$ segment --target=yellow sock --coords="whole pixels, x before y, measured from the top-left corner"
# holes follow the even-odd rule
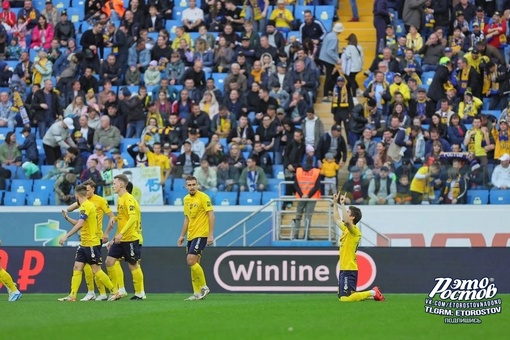
[[[76,298],[76,296],[77,294],[82,281],[83,272],[81,271],[73,270],[73,274],[71,282],[71,291],[70,296]]]
[[[107,268],[107,272],[110,279],[115,288],[118,288],[117,279],[117,271],[114,264],[114,266],[108,267]]]
[[[206,286],[206,281],[204,272],[202,267],[197,263],[194,264],[194,265],[190,267],[192,271],[196,277],[197,283],[199,286],[201,288],[205,286]]]
[[[118,289],[123,289],[125,288],[124,279],[124,275],[122,267],[120,263],[120,261],[116,261],[115,265],[113,267],[115,268],[116,274],[117,285]]]
[[[17,291],[17,289],[10,274],[4,269],[0,269],[0,282],[6,286],[11,292],[13,292]]]
[[[102,287],[104,291],[105,290],[105,286],[113,294],[117,293],[117,289],[112,282],[105,272],[100,269],[99,271],[95,273],[95,277],[102,283]],[[100,293],[106,295],[106,292],[102,293]],[[98,287],[99,289],[99,284]]]
[[[134,290],[135,288],[135,294],[140,294],[143,292],[144,288],[144,284],[143,282],[144,278],[143,273],[140,267],[137,268],[132,271],[131,272],[133,280]]]
[[[191,279],[193,291],[194,294],[196,294],[200,293],[200,289],[201,287],[199,286],[198,279],[193,270],[190,270],[191,275]]]
[[[87,286],[88,292],[93,292],[95,291],[94,280],[94,274],[90,265],[89,264],[85,264],[83,271],[85,277],[85,281]]]
[[[342,302],[349,302],[360,301],[365,300],[372,296],[370,291],[365,291],[363,292],[355,292],[348,296],[343,296],[338,299]]]
[[[97,275],[94,275],[94,280],[97,287],[100,295],[106,295],[106,288],[105,286],[101,281]],[[105,272],[101,270],[102,274],[103,273]]]

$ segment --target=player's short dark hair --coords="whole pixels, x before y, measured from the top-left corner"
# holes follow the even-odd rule
[[[126,191],[130,194],[132,194],[133,188],[134,187],[132,182],[130,181],[129,181],[126,186]]]
[[[79,185],[77,185],[74,190],[75,193],[80,196],[86,196],[87,190],[85,185],[81,184]]]
[[[351,216],[355,219],[353,219],[353,224],[357,224],[361,219],[362,217],[362,213],[360,209],[354,206],[350,206],[349,208]]]
[[[93,180],[89,178],[89,179],[83,182],[82,181],[82,185],[86,186],[88,185],[95,189],[96,188],[96,184]]]
[[[189,176],[186,178],[186,182],[191,181],[196,181],[198,182],[196,177],[194,176],[190,176],[192,175]]]
[[[127,186],[127,185],[129,182],[129,181],[128,177],[124,174],[119,174],[114,177],[114,179],[116,179],[122,182]]]

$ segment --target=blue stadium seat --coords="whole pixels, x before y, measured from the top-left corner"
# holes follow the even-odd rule
[[[262,194],[261,192],[249,192],[243,191],[245,192],[240,192],[239,199],[239,205],[259,205],[261,204]]]
[[[55,167],[51,165],[42,165],[41,167],[40,165],[41,172],[43,177],[48,173]]]
[[[172,35],[175,36],[175,27],[182,26],[182,22],[177,20],[167,20],[165,24],[165,27],[168,32]]]
[[[26,193],[9,192],[5,192],[4,197],[4,205],[7,206],[23,206],[25,205]]]
[[[45,7],[45,0],[34,0],[33,3],[33,7],[40,11],[42,11]],[[17,10],[19,10],[18,8],[16,11],[17,14]]]
[[[128,147],[139,142],[139,139],[137,138],[123,138],[121,141],[120,145],[120,149],[121,153],[126,152]],[[131,158],[131,156],[128,157]]]
[[[467,193],[467,199],[466,203],[469,204],[488,204],[489,200],[489,190],[483,190],[478,189],[474,190],[468,190]]]
[[[430,86],[435,75],[435,71],[431,71],[429,72],[424,72],[421,77],[421,79],[423,84],[426,85]]]
[[[214,205],[229,205],[231,206],[236,205],[238,193],[236,192],[217,192],[214,198]]]
[[[226,80],[227,74],[225,73],[212,73],[211,75],[214,80],[216,86],[223,94],[224,83],[225,78]]]
[[[296,40],[300,41],[301,39],[300,32],[298,31],[292,31],[287,33],[287,40],[291,40],[289,39],[294,36],[296,39]]]
[[[86,21],[82,21],[80,26],[79,27],[79,32],[83,34],[83,33],[92,28],[93,27],[89,24],[90,23]],[[75,26],[77,26],[76,24]]]
[[[280,172],[283,173],[284,173],[283,165],[273,165],[273,174],[274,178],[278,178],[277,177]]]
[[[316,19],[320,20],[328,31],[332,30],[333,19],[335,11],[335,10],[334,6],[328,5],[324,6],[315,6],[315,10],[314,14]]]
[[[176,191],[170,191],[166,193],[165,194],[167,202],[170,205],[182,205],[182,201],[185,196],[187,195],[187,191],[185,190],[180,190]]]
[[[174,5],[173,14],[174,21],[176,21],[179,23],[178,26],[182,26],[182,12],[187,8],[183,7],[175,6]]]
[[[400,19],[398,20],[396,20],[394,25],[395,31],[395,35],[398,37],[406,36],[406,31],[404,25],[404,21]]]
[[[22,167],[16,167],[16,171],[13,175],[12,173],[12,179],[27,180],[28,178],[26,176],[25,172],[24,172]]]
[[[220,143],[223,147],[224,148],[224,152],[225,152],[229,149],[228,148],[227,138],[220,138]]]
[[[68,16],[70,21],[75,24],[80,22],[83,21],[84,17],[84,12],[83,8],[77,8],[71,7],[67,9]]]
[[[173,191],[179,191],[186,190],[185,187],[185,179],[181,178],[175,178],[173,179],[173,183],[172,185]]]
[[[124,161],[124,162],[127,166],[128,167],[134,167],[135,165],[135,163],[133,159],[129,153],[125,152],[121,152],[121,155]]]
[[[482,111],[489,110],[490,100],[490,98],[485,97],[484,96],[483,101]]]
[[[32,192],[33,182],[33,180],[25,179],[13,179],[11,182],[11,191],[14,192],[26,192],[24,193]]]
[[[10,69],[11,67],[13,71],[19,62],[20,61],[15,60],[5,60],[5,61],[9,67]]]
[[[112,48],[110,47],[105,47],[103,50],[103,59],[106,59],[111,53],[112,55]],[[116,91],[113,88],[112,86],[112,91]]]
[[[308,9],[309,9],[312,11],[312,15],[314,14],[313,11],[314,13],[313,9],[310,9],[309,6],[305,6],[299,5],[295,7],[294,14],[294,18],[296,19],[300,19],[303,23],[304,21],[304,11]]]
[[[279,198],[279,194],[278,192],[268,191],[264,191],[262,194],[262,205],[264,205],[268,203],[271,199],[275,199]]]
[[[35,180],[34,183],[33,187],[33,191],[37,193],[52,193],[54,192],[54,188],[55,180]]]
[[[508,190],[504,190],[492,189],[490,192],[490,203],[491,205],[495,205],[510,204],[510,191]]]
[[[200,137],[199,140],[203,142],[205,146],[206,144],[206,147],[209,142],[209,138],[205,137]]]
[[[38,192],[39,193],[33,192],[35,193],[29,193],[27,196],[27,205],[30,206],[47,206],[49,203],[49,195],[52,193]]]
[[[271,192],[278,192],[280,180],[276,178],[272,178],[268,179],[269,184],[267,190]]]
[[[0,127],[0,141],[4,142],[3,141],[5,140],[7,133],[12,132],[13,130],[12,128],[2,127]]]
[[[53,2],[54,6],[57,8],[59,13],[63,10],[65,9],[69,9],[71,6],[71,0],[57,0]],[[78,0],[74,0],[74,1],[78,3]],[[80,7],[78,5],[74,7]]]

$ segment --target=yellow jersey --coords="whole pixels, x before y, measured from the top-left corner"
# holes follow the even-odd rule
[[[276,21],[275,22],[276,27],[283,28],[290,28],[290,24],[286,21],[292,21],[295,19],[294,18],[291,11],[285,8],[282,10],[276,7],[271,14],[270,18],[268,19]]]
[[[107,214],[111,213],[111,209],[109,206],[108,202],[103,197],[96,195],[94,195],[88,200],[93,203],[96,209],[97,219],[97,233],[99,238],[102,239],[103,235],[103,219],[105,214]]]
[[[170,169],[170,164],[168,156],[167,156],[163,154],[156,154],[148,150],[147,155],[148,165],[151,166],[158,166],[160,167],[161,175],[161,180],[163,180],[165,175],[165,171]]]
[[[117,234],[123,230],[127,223],[130,217],[134,217],[136,221],[131,227],[122,234],[121,242],[131,242],[139,239],[138,230],[140,211],[139,206],[136,201],[132,195],[126,192],[121,196],[119,196],[117,207],[117,221],[118,225]]]
[[[197,191],[193,196],[189,194],[184,197],[183,206],[184,204],[184,215],[188,217],[189,221],[188,226],[188,240],[192,240],[199,237],[208,237],[209,233],[209,221],[208,212],[213,210],[212,204],[209,196],[201,191]]]
[[[410,190],[419,193],[429,193],[428,184],[430,178],[416,178],[416,176],[411,180]],[[429,172],[429,168],[428,166],[424,166],[420,168],[419,168],[416,174],[424,175],[428,173]]]
[[[472,128],[473,133],[472,134],[467,147],[468,151],[474,153],[476,157],[480,157],[487,156],[487,153],[485,149],[482,145],[485,140],[485,136],[483,132],[479,129]]]
[[[353,225],[350,231],[344,222],[342,222],[340,227],[342,234],[340,238],[340,270],[358,270],[358,267],[356,257],[356,253],[361,237],[361,233],[357,226]]]
[[[100,240],[98,236],[97,228],[97,216],[95,207],[93,203],[86,199],[80,206],[80,213],[79,220],[83,220],[84,223],[81,229],[81,233],[80,238],[81,238],[80,245],[85,247],[100,246]]]

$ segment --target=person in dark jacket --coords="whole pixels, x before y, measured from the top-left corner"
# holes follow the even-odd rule
[[[31,105],[31,109],[34,114],[34,119],[37,123],[40,138],[42,139],[49,128],[58,117],[63,115],[63,110],[60,104],[57,94],[53,90],[53,85],[52,80],[49,79],[44,82],[44,87],[35,93]]]
[[[294,132],[294,139],[287,143],[285,148],[283,160],[284,165],[285,181],[293,181],[295,176],[296,169],[301,166],[303,157],[305,154],[305,150],[304,135],[302,129],[296,129]],[[286,185],[286,195],[294,195],[294,188],[292,184],[290,185]],[[285,205],[288,206],[288,203]]]
[[[126,138],[140,138],[143,130],[145,128],[146,118],[144,112],[142,103],[137,94],[133,96],[128,88],[124,87],[121,92],[121,96],[118,97],[121,99],[120,107],[121,105],[121,111],[127,118],[127,127]]]
[[[80,41],[80,45],[82,46],[85,57],[85,64],[93,69],[98,74],[100,70],[100,58],[99,52],[103,53],[104,43],[102,31],[102,25],[100,22],[96,22],[92,28],[84,32],[82,36]]]
[[[38,165],[39,161],[39,153],[37,149],[36,138],[35,134],[31,133],[31,129],[29,126],[25,126],[22,130],[22,135],[25,137],[23,145],[18,145],[18,148],[20,151],[25,150],[25,158],[29,161],[37,165]]]
[[[254,160],[257,166],[261,167],[266,175],[271,178],[273,177],[273,163],[271,158],[268,152],[262,148],[261,142],[255,142],[254,147],[248,158],[250,158]]]
[[[331,152],[333,148],[336,151],[334,157],[335,161],[342,166],[347,160],[347,146],[345,141],[341,133],[343,128],[339,125],[336,124],[331,127],[331,133],[325,133],[320,140],[315,151],[315,155],[317,160],[320,166],[322,161],[326,156],[326,154]]]
[[[444,37],[449,35],[450,20],[450,16],[452,8],[452,1],[447,1],[435,0],[432,4],[432,8],[434,12],[435,27],[441,27],[444,33]],[[466,21],[468,19],[465,17]]]
[[[347,132],[348,143],[352,148],[356,142],[360,139],[362,135],[366,125],[369,123],[367,118],[365,118],[364,114],[366,105],[369,113],[372,108],[376,106],[375,100],[371,99],[364,104],[358,104],[352,109],[349,121],[349,128]]]
[[[373,21],[374,27],[376,31],[376,55],[381,52],[384,47],[386,35],[385,31],[386,27],[391,21],[391,15],[388,9],[388,0],[374,0],[373,11]]]
[[[191,151],[191,144],[187,139],[183,144],[184,152],[179,155],[177,159],[176,166],[175,165],[176,171],[175,176],[176,178],[180,177],[185,178],[190,175],[193,175],[195,168],[200,167],[200,159],[198,155]]]
[[[428,97],[436,103],[443,98],[447,97],[446,96],[445,84],[447,84],[450,78],[450,75],[453,69],[452,64],[448,57],[444,57],[440,59],[439,65],[436,70],[433,80],[429,88],[428,93]]]

